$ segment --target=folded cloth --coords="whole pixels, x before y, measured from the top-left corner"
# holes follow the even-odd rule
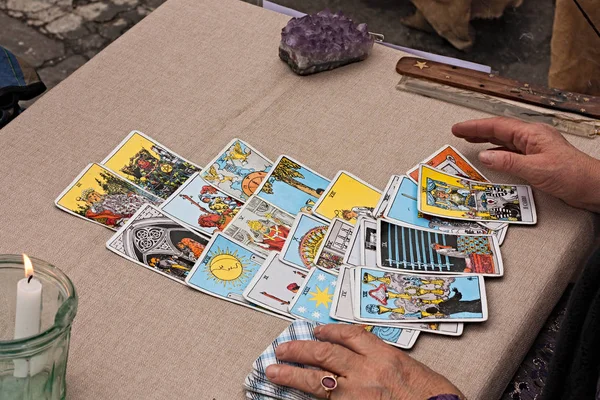
[[[33,67],[28,64],[3,47],[0,47],[0,129],[22,111],[18,104],[19,101],[32,99],[44,92],[46,87]]]

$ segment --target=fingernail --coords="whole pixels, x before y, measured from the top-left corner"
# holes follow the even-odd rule
[[[479,160],[484,164],[492,165],[493,161],[495,155],[494,152],[485,150],[479,153]]]
[[[275,353],[277,357],[281,357],[285,354],[287,346],[286,344],[281,344],[275,349]]]
[[[321,326],[317,326],[316,328],[315,326],[314,332],[315,336],[319,336],[319,335],[321,332],[322,327]]]
[[[279,371],[279,367],[274,365],[272,365],[268,367],[265,372],[267,377],[269,380],[276,379],[278,375]]]

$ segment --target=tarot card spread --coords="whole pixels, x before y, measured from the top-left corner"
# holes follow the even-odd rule
[[[278,252],[282,251],[284,245],[294,221],[292,216],[256,196],[252,196],[227,227],[224,231],[224,233],[255,251],[266,256],[272,251]]]
[[[363,268],[356,269],[358,288],[354,294],[354,317],[360,321],[387,322],[403,322],[427,320],[461,322],[481,322],[487,320],[487,302],[483,278],[482,276],[421,276]]]
[[[296,219],[280,255],[280,260],[291,265],[307,269],[314,267],[315,258],[327,232],[328,227],[323,221],[305,213],[299,213]]]
[[[202,174],[203,178],[224,192],[236,198],[244,201],[249,198],[260,185],[272,166],[272,162],[267,158],[248,144],[239,139],[233,139],[225,148],[206,168]]]
[[[229,195],[211,185],[207,182],[197,173],[193,175],[162,204],[160,208],[165,212],[194,229],[210,234],[216,231],[223,231],[237,214],[243,204]]]
[[[58,197],[55,201],[56,206],[67,212],[114,230],[122,227],[145,203],[157,206],[163,203],[161,199],[141,189],[98,164],[90,164],[80,174]]]
[[[343,259],[344,257],[353,234],[354,229],[352,225],[338,218],[334,218],[327,231],[326,235],[316,256],[316,265],[324,269],[337,271],[343,263]]]
[[[150,205],[145,205],[129,220],[127,224],[112,237],[106,244],[108,249],[128,259],[182,283],[195,263],[201,255],[209,241],[208,237],[191,231],[170,218],[160,210]]]
[[[263,180],[261,185],[256,191],[257,196],[265,200],[286,212],[294,216],[300,212],[311,213],[314,206],[329,184],[329,180],[287,156],[280,156],[265,179]]]
[[[485,221],[496,221],[525,224],[536,224],[536,215],[532,192],[530,187],[526,185],[492,184],[465,179],[447,174],[421,164],[419,185],[418,210],[424,213],[448,218]]]
[[[147,191],[159,197],[166,199],[195,172],[199,172],[201,168],[187,160],[140,132],[132,131],[102,163],[108,168]]]
[[[380,200],[381,194],[378,190],[354,176],[344,171],[340,171],[332,181],[324,194],[315,205],[313,210],[314,214],[328,221],[336,217],[342,219],[351,224],[354,225],[359,216],[373,217],[374,208]]]

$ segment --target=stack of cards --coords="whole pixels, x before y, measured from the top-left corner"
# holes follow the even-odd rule
[[[422,332],[454,336],[462,335],[464,323],[485,321],[488,317],[484,278],[499,278],[505,273],[500,250],[509,224],[536,224],[536,211],[530,186],[491,183],[452,146],[445,146],[404,175],[393,175],[383,193],[347,171],[340,171],[331,181],[285,154],[273,162],[242,140],[234,139],[203,169],[138,131],[133,131],[101,164],[90,164],[55,201],[59,209],[117,231],[107,242],[108,249],[138,264],[206,294],[288,320],[359,324],[389,344],[409,350]],[[251,398],[304,398],[302,394],[272,386],[264,377],[264,364],[276,362],[272,353],[260,357],[246,382]],[[314,324],[298,321],[284,333],[288,339],[311,335]]]

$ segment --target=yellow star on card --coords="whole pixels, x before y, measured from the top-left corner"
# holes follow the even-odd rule
[[[422,62],[416,61],[416,65],[415,63],[414,67],[417,67],[422,70],[422,69],[426,68],[430,68],[429,67],[427,64],[426,66],[426,62]]]
[[[317,285],[316,290],[316,292],[309,292],[313,297],[308,300],[312,301],[316,302],[316,303],[315,307],[319,307],[322,303],[326,308],[329,308],[329,304],[332,302],[333,298],[333,294],[329,294],[329,287],[326,287],[325,290],[321,290]]]

